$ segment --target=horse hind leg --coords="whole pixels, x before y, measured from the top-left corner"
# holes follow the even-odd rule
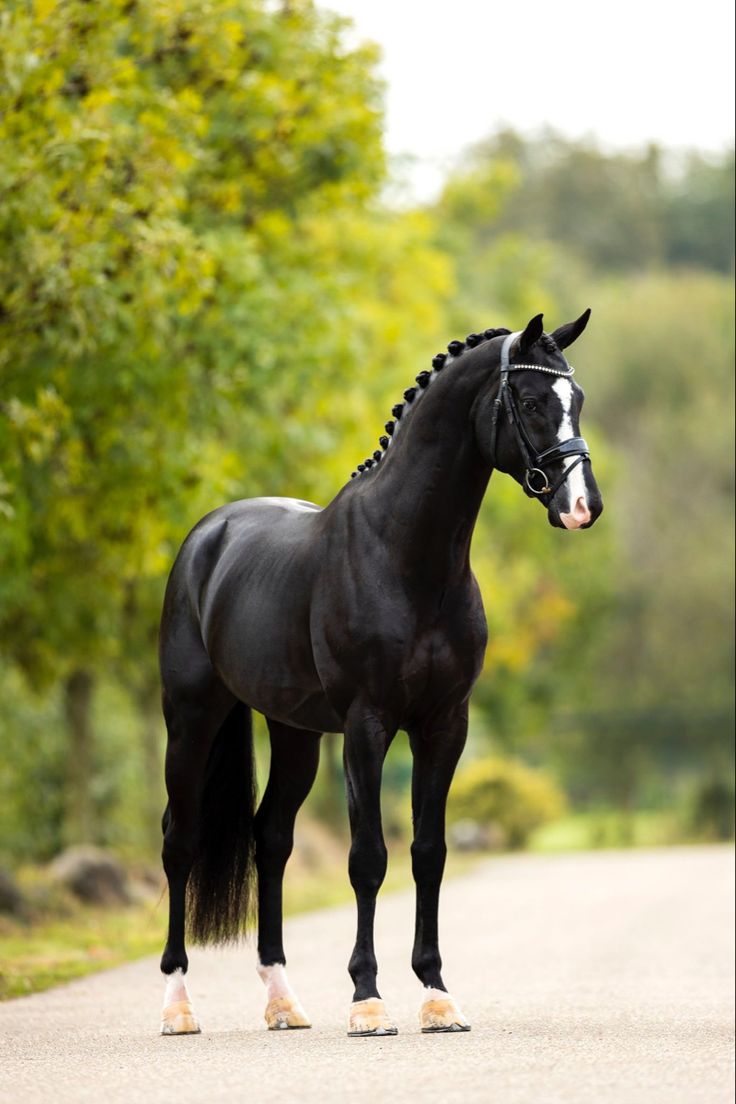
[[[267,1001],[265,1019],[269,1030],[308,1028],[311,1024],[286,975],[282,928],[282,893],[284,870],[292,850],[294,824],[297,813],[313,784],[319,763],[320,733],[298,730],[268,719],[271,750],[271,763],[268,783],[254,823],[258,885],[258,973],[266,988]]]
[[[242,707],[217,679],[206,661],[201,660],[190,668],[186,693],[177,693],[169,686],[164,686],[164,710],[168,733],[165,773],[169,801],[163,820],[164,839],[162,857],[169,888],[169,923],[167,939],[161,961],[161,969],[166,978],[161,1025],[162,1035],[199,1033],[200,1028],[187,989],[185,976],[189,967],[185,944],[185,916],[187,904],[187,889],[194,865],[201,860],[202,838],[208,827],[201,822],[206,811],[204,799],[208,778],[226,754],[223,744],[232,743],[235,734],[230,731],[241,718]],[[247,737],[244,725],[239,739],[245,744]]]

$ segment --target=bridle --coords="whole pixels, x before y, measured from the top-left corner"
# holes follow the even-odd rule
[[[539,497],[548,496],[547,506],[575,467],[590,458],[588,445],[582,437],[572,437],[538,453],[526,430],[512,390],[509,384],[509,374],[514,371],[535,371],[570,379],[574,373],[574,368],[568,364],[564,370],[530,364],[509,364],[509,352],[513,341],[521,335],[517,332],[506,336],[501,350],[500,379],[498,394],[494,402],[492,416],[490,454],[495,465],[499,414],[505,407],[509,422],[514,429],[519,449],[525,465],[525,484],[530,493]],[[555,484],[551,485],[543,466],[564,460],[573,455],[578,458],[566,468]]]

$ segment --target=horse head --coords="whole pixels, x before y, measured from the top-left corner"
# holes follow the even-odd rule
[[[499,378],[480,395],[474,411],[474,427],[479,448],[485,459],[497,469],[509,474],[520,484],[528,496],[539,500],[547,511],[550,524],[567,530],[589,528],[602,512],[603,503],[591,466],[588,446],[580,434],[579,420],[584,398],[583,390],[573,378],[573,371],[562,351],[573,343],[586,327],[590,314],[588,310],[575,321],[561,326],[551,334],[544,334],[541,314],[532,318],[524,330],[506,335],[501,342]]]

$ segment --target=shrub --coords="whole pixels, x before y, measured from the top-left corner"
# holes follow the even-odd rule
[[[448,806],[448,818],[451,824],[465,819],[492,828],[510,849],[524,848],[533,830],[560,817],[566,810],[566,799],[554,780],[543,771],[530,768],[518,761],[489,756],[471,763],[459,771],[452,788]]]
[[[734,838],[734,787],[730,779],[713,778],[700,784],[694,796],[692,815],[693,828],[698,838],[709,841],[727,841]]]

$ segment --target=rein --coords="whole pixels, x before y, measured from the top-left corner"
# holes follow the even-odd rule
[[[530,364],[509,364],[509,353],[512,342],[521,335],[517,332],[508,335],[503,342],[501,354],[499,390],[493,406],[491,433],[491,455],[495,464],[499,414],[504,407],[509,421],[514,430],[521,455],[525,465],[525,483],[529,492],[540,497],[548,496],[547,506],[573,470],[585,460],[590,460],[589,447],[582,437],[571,437],[541,452],[537,451],[528,434],[509,382],[509,374],[513,371],[535,371],[570,379],[574,373],[574,368],[568,364],[565,370]],[[543,465],[563,461],[572,455],[578,458],[565,469],[559,479],[552,486]]]

